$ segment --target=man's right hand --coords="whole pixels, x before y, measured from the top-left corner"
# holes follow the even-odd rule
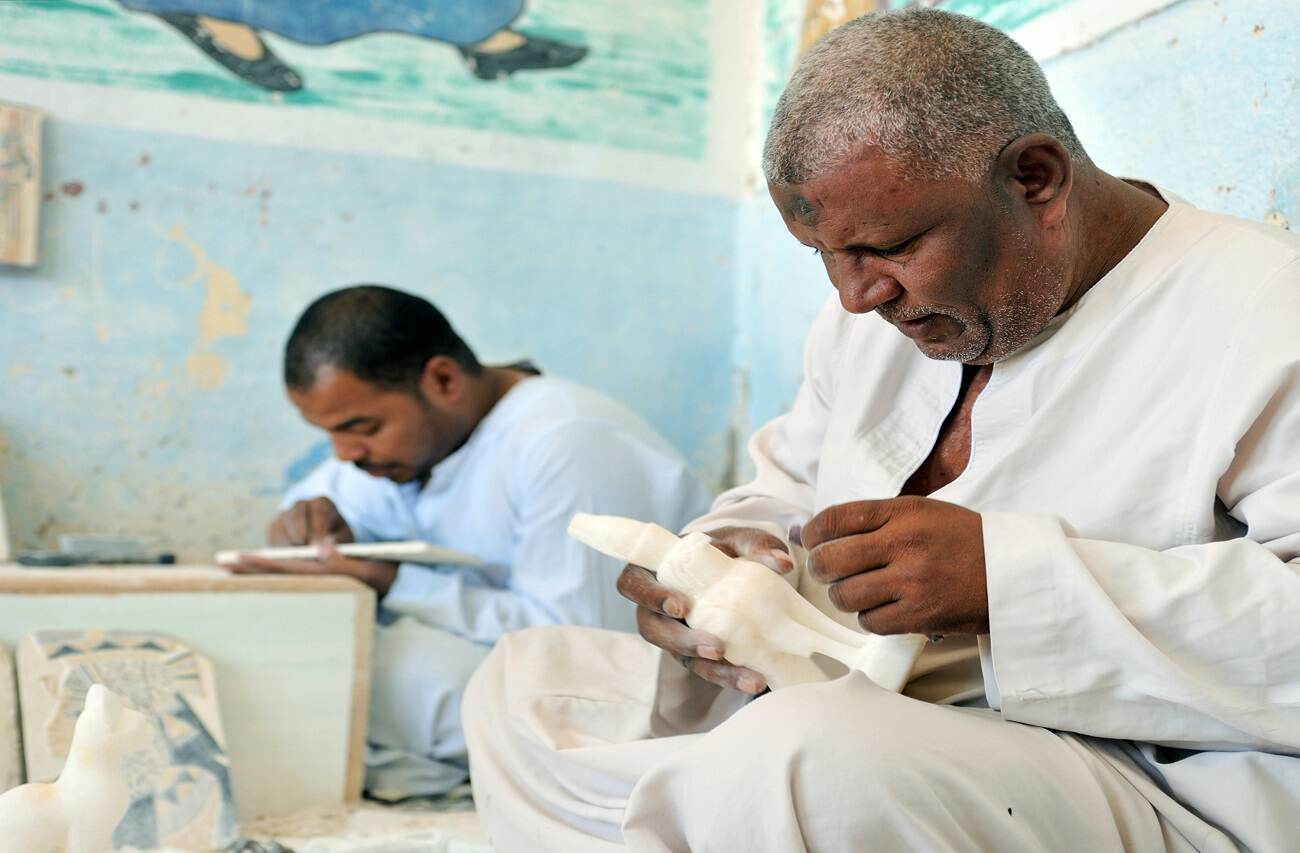
[[[677,657],[687,669],[711,683],[753,694],[761,693],[767,687],[764,678],[753,670],[728,663],[725,659],[725,649],[721,640],[709,633],[692,629],[683,621],[691,605],[686,596],[659,583],[654,573],[644,567],[628,564],[622,572],[617,583],[619,593],[638,605],[637,616],[639,632],[647,641]],[[753,528],[726,527],[708,532],[714,546],[730,556],[740,557],[764,564],[781,574],[792,571],[794,564],[785,544],[774,536]]]
[[[327,538],[335,543],[346,543],[354,541],[353,533],[329,498],[319,497],[309,500],[299,501],[275,517],[269,528],[267,536],[269,544],[275,546],[299,546],[313,544]]]

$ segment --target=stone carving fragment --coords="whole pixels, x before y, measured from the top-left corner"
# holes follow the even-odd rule
[[[132,797],[126,764],[136,752],[148,746],[154,733],[150,718],[126,707],[120,698],[99,683],[87,690],[84,709],[77,718],[65,765],[56,782],[25,784],[0,795],[0,853],[104,853],[114,848],[113,833],[131,804]]]
[[[142,848],[220,849],[239,837],[212,667],[207,660],[170,636],[144,631],[51,630],[29,633],[19,645],[18,665],[27,776],[31,781],[49,781],[59,773],[71,743],[74,723],[92,686],[102,683],[121,696],[126,705],[151,717],[153,736],[147,748],[134,755],[126,768],[130,797],[129,809],[113,835],[114,846]]]
[[[654,570],[661,583],[685,594],[692,603],[685,622],[692,627],[713,634],[723,641],[728,661],[748,667],[763,675],[772,689],[829,678],[811,659],[814,654],[823,655],[861,672],[882,688],[900,692],[926,641],[924,637],[912,635],[886,637],[855,631],[835,622],[794,590],[776,573],[759,563],[730,557],[713,547],[707,535],[698,532],[680,538],[659,526],[619,517],[576,514],[567,532],[602,553]]]
[[[18,713],[18,697],[13,658],[6,648],[0,648],[0,794],[24,782]]]

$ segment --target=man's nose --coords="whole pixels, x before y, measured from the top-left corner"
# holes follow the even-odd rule
[[[848,313],[861,314],[870,313],[880,306],[903,294],[903,288],[897,280],[880,270],[873,264],[860,262],[857,258],[837,258],[830,272],[831,280],[837,291],[842,305]]]
[[[367,453],[364,443],[350,437],[342,436],[332,436],[331,440],[335,456],[341,461],[348,462],[359,462],[365,460]]]

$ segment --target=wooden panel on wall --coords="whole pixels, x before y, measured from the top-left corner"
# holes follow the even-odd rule
[[[41,196],[41,136],[43,116],[39,112],[10,105],[0,104],[0,263],[30,267],[37,264],[38,225]]]

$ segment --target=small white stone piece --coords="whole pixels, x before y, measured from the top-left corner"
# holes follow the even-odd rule
[[[727,661],[753,669],[765,677],[772,689],[827,679],[827,674],[811,660],[813,654],[823,655],[864,674],[881,687],[897,692],[903,688],[926,640],[918,635],[880,636],[852,630],[834,621],[787,584],[776,572],[756,562],[729,557],[713,547],[708,536],[697,532],[680,538],[659,526],[619,517],[578,513],[568,527],[569,535],[606,554],[655,571],[661,583],[686,595],[692,602],[685,621],[692,627],[713,634],[723,641]]]
[[[83,711],[77,720],[67,761],[56,782],[25,784],[0,795],[0,853],[104,853],[113,849],[112,835],[132,801],[124,764],[134,753],[148,745],[155,731],[148,717],[125,706],[119,697],[100,684],[90,686]]]

